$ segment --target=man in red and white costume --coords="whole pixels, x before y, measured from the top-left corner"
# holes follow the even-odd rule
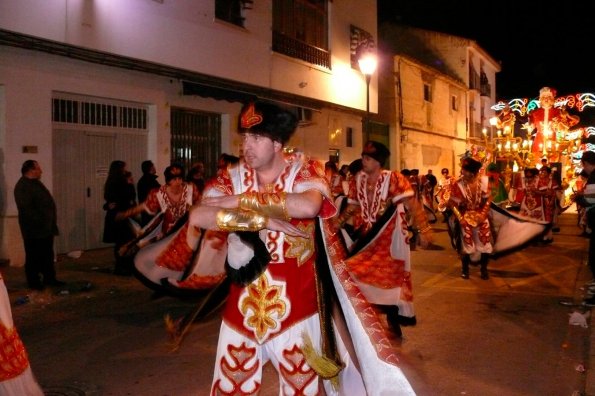
[[[492,198],[488,176],[479,174],[483,164],[477,159],[468,156],[461,159],[461,177],[457,179],[451,179],[450,184],[441,191],[439,198],[439,210],[451,209],[454,215],[449,217],[449,223],[450,233],[461,258],[462,269],[461,274],[462,279],[469,279],[469,264],[479,262],[481,279],[489,280],[488,265],[489,255],[493,252],[492,237],[489,217]]]
[[[340,337],[328,334],[321,313],[322,288],[331,286],[318,281],[317,260],[326,254],[318,249],[317,219],[329,218],[336,213],[322,163],[301,157],[285,157],[283,148],[297,127],[297,118],[291,113],[272,104],[258,102],[245,105],[240,115],[240,131],[243,135],[244,160],[235,166],[219,171],[218,176],[207,183],[201,204],[191,209],[189,222],[193,226],[205,229],[228,231],[228,276],[233,279],[221,326],[211,395],[230,394],[238,395],[257,394],[261,388],[263,366],[270,361],[279,374],[279,395],[318,395],[323,384],[327,394],[366,394],[367,390]],[[339,379],[339,387],[330,386],[330,381],[321,381],[320,366],[314,367],[321,357],[319,351],[339,369],[326,377]],[[414,394],[400,370],[399,387],[394,394]],[[256,247],[263,242],[269,257],[261,268],[253,265],[261,255]],[[335,351],[324,348],[329,338],[337,342]],[[245,234],[257,235],[257,239],[245,244]]]
[[[350,246],[350,256],[345,262],[348,270],[368,301],[381,307],[387,314],[387,320],[396,335],[401,336],[400,325],[414,325],[416,322],[413,304],[408,223],[409,218],[421,237],[421,246],[426,247],[431,241],[431,228],[421,205],[410,182],[401,173],[383,169],[384,164],[390,154],[388,148],[380,142],[368,141],[364,147],[362,154],[363,169],[349,182],[348,207],[336,218],[335,226],[340,229],[350,218],[353,223],[354,244]],[[388,212],[389,207],[395,209]]]

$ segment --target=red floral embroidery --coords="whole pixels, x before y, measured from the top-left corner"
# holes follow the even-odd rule
[[[222,375],[230,381],[233,385],[231,391],[226,391],[221,388],[221,379],[218,379],[214,382],[211,393],[213,395],[255,395],[259,393],[260,387],[260,383],[255,381],[254,389],[247,391],[242,390],[243,384],[254,376],[258,371],[260,367],[260,361],[257,361],[248,367],[248,362],[253,359],[256,354],[256,348],[247,348],[244,342],[239,347],[228,345],[226,355],[222,357],[219,363]]]
[[[307,366],[306,360],[300,348],[296,345],[290,350],[284,350],[283,353],[285,360],[279,367],[280,374],[288,384],[292,387],[294,395],[304,395],[306,387],[312,383],[317,377],[317,375],[311,367]]]
[[[15,328],[8,328],[0,323],[0,382],[14,378],[24,372],[29,365],[28,357],[23,344]]]

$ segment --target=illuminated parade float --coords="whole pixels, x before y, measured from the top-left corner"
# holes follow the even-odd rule
[[[595,105],[595,93],[582,93],[556,97],[556,92],[553,88],[545,87],[540,90],[539,99],[516,98],[508,101],[500,101],[492,107],[497,112],[495,117],[490,119],[490,127],[483,129],[481,139],[469,139],[469,150],[479,154],[485,164],[495,163],[502,175],[507,189],[512,187],[525,168],[541,168],[545,163],[550,167],[561,186],[568,190],[564,200],[567,204],[577,177],[581,173],[580,161],[583,151],[595,151],[595,145],[590,141],[595,141],[595,127],[579,125],[580,117],[572,113],[580,113]]]

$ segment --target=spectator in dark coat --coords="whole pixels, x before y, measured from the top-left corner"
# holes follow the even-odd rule
[[[156,173],[156,169],[152,161],[146,159],[141,165],[142,172],[143,174],[139,180],[137,184],[138,203],[143,203],[152,189],[158,188],[162,185],[157,181],[158,176]],[[141,213],[141,225],[144,226],[154,217],[145,212]]]
[[[25,252],[25,269],[26,277],[29,288],[39,290],[47,286],[61,286],[65,283],[57,280],[54,265],[54,237],[58,235],[56,206],[52,195],[40,180],[43,171],[36,160],[28,160],[23,163],[21,170],[22,176],[15,186],[14,193],[15,200],[18,210],[19,223],[24,242]]]
[[[127,210],[132,207],[136,206],[134,190],[134,186],[130,184],[129,179],[130,174],[127,170],[125,161],[116,160],[111,163],[107,179],[104,188],[104,196],[105,202],[104,207],[106,214],[104,227],[103,242],[108,243],[114,243],[114,255],[116,260],[114,274],[121,275],[131,275],[133,266],[131,257],[122,257],[118,254],[119,248],[134,238],[134,234],[128,222],[129,221],[115,221],[115,216],[118,212]]]
[[[140,203],[144,202],[150,191],[155,188],[159,188],[161,185],[157,180],[158,176],[156,173],[156,169],[152,161],[146,159],[141,165],[142,172],[143,174],[139,180],[137,186],[138,202]]]

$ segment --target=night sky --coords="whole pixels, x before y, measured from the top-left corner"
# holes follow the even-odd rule
[[[400,0],[378,0],[378,22],[393,22],[456,35],[474,40],[496,60],[500,62],[502,71],[496,74],[497,100],[520,97],[533,98],[538,96],[540,87],[549,86],[555,88],[560,96],[582,92],[595,92],[595,63],[591,60],[595,55],[594,45],[590,41],[590,34],[595,31],[589,1],[570,0],[558,3],[554,6],[541,3],[506,0],[498,2],[489,2],[466,0],[443,1],[431,0],[404,1]]]

